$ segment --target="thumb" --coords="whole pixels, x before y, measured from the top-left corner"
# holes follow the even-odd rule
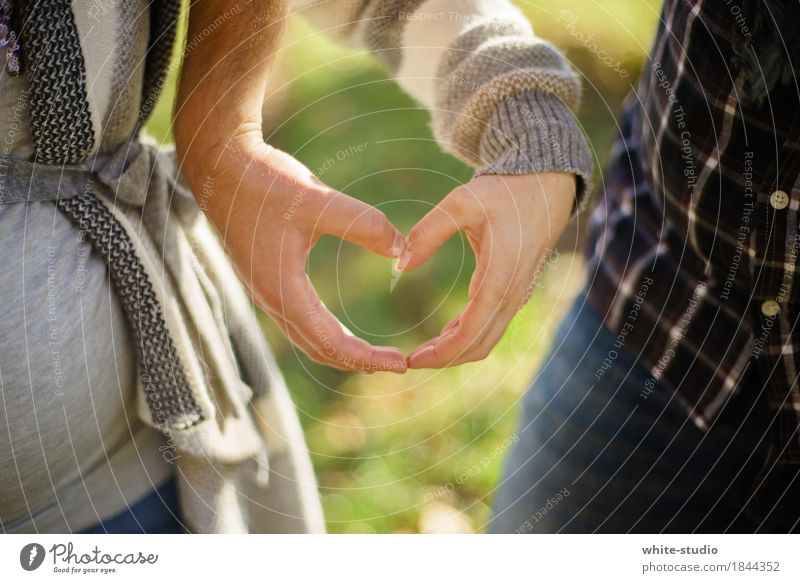
[[[458,202],[462,195],[458,189],[452,192],[418,222],[411,230],[407,239],[405,249],[397,262],[396,271],[410,271],[428,260],[443,243],[466,226],[463,214],[463,206]]]
[[[322,213],[316,231],[322,234],[332,235],[365,248],[377,254],[387,257],[398,257],[401,253],[404,246],[405,240],[401,233],[392,225],[383,212],[370,205],[339,192],[334,192]]]

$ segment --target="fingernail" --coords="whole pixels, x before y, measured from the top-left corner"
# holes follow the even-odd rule
[[[393,257],[397,257],[401,255],[404,245],[405,241],[403,237],[398,233],[396,233],[394,239],[392,247],[390,252]]]
[[[398,271],[404,271],[408,264],[411,258],[411,250],[405,250],[399,258],[396,263],[395,268]]]

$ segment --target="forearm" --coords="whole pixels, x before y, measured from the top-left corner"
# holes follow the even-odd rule
[[[174,132],[177,152],[190,184],[195,187],[191,161],[224,147],[233,137],[250,134],[261,137],[261,113],[270,62],[276,50],[288,7],[288,0],[206,0],[193,3],[190,10],[187,38],[191,40],[183,62],[176,103]]]
[[[333,38],[369,49],[383,62],[402,87],[430,110],[434,135],[441,146],[477,169],[479,174],[518,174],[552,172],[567,172],[578,176],[578,198],[584,200],[591,183],[592,161],[588,144],[574,116],[580,101],[580,79],[561,53],[535,35],[526,17],[507,0],[357,0],[341,3],[305,1],[299,4],[312,4],[301,13]]]

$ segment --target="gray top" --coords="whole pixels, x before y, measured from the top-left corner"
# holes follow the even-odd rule
[[[0,282],[3,340],[0,350],[0,492],[0,524],[5,532],[66,532],[84,529],[121,511],[168,478],[172,467],[160,455],[161,434],[139,421],[134,404],[136,363],[125,318],[109,283],[105,264],[52,202],[0,205],[0,261],[4,272]]]
[[[162,434],[139,421],[134,404],[136,360],[125,318],[109,282],[107,266],[72,223],[50,202],[0,204],[0,265],[4,266],[0,287],[2,341],[0,345],[0,501],[0,527],[3,532],[70,532],[84,529],[123,510],[169,478],[173,469],[159,450],[163,442]],[[90,3],[73,6],[86,58],[93,122],[101,150],[126,138],[134,126],[141,87],[141,64],[150,23],[143,1],[111,3],[99,11]],[[11,77],[0,72],[0,154],[21,159],[30,158],[32,150],[25,77]],[[0,181],[5,196],[13,185],[0,166]],[[123,74],[129,86],[120,89]],[[131,27],[133,14],[142,15]]]

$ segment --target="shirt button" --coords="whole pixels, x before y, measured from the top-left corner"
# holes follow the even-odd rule
[[[772,207],[776,209],[781,210],[787,207],[789,203],[789,197],[786,192],[781,190],[777,190],[770,195],[770,203]]]
[[[777,315],[780,311],[780,306],[777,301],[773,300],[765,300],[761,305],[761,311],[763,315],[769,317],[773,317]]]

